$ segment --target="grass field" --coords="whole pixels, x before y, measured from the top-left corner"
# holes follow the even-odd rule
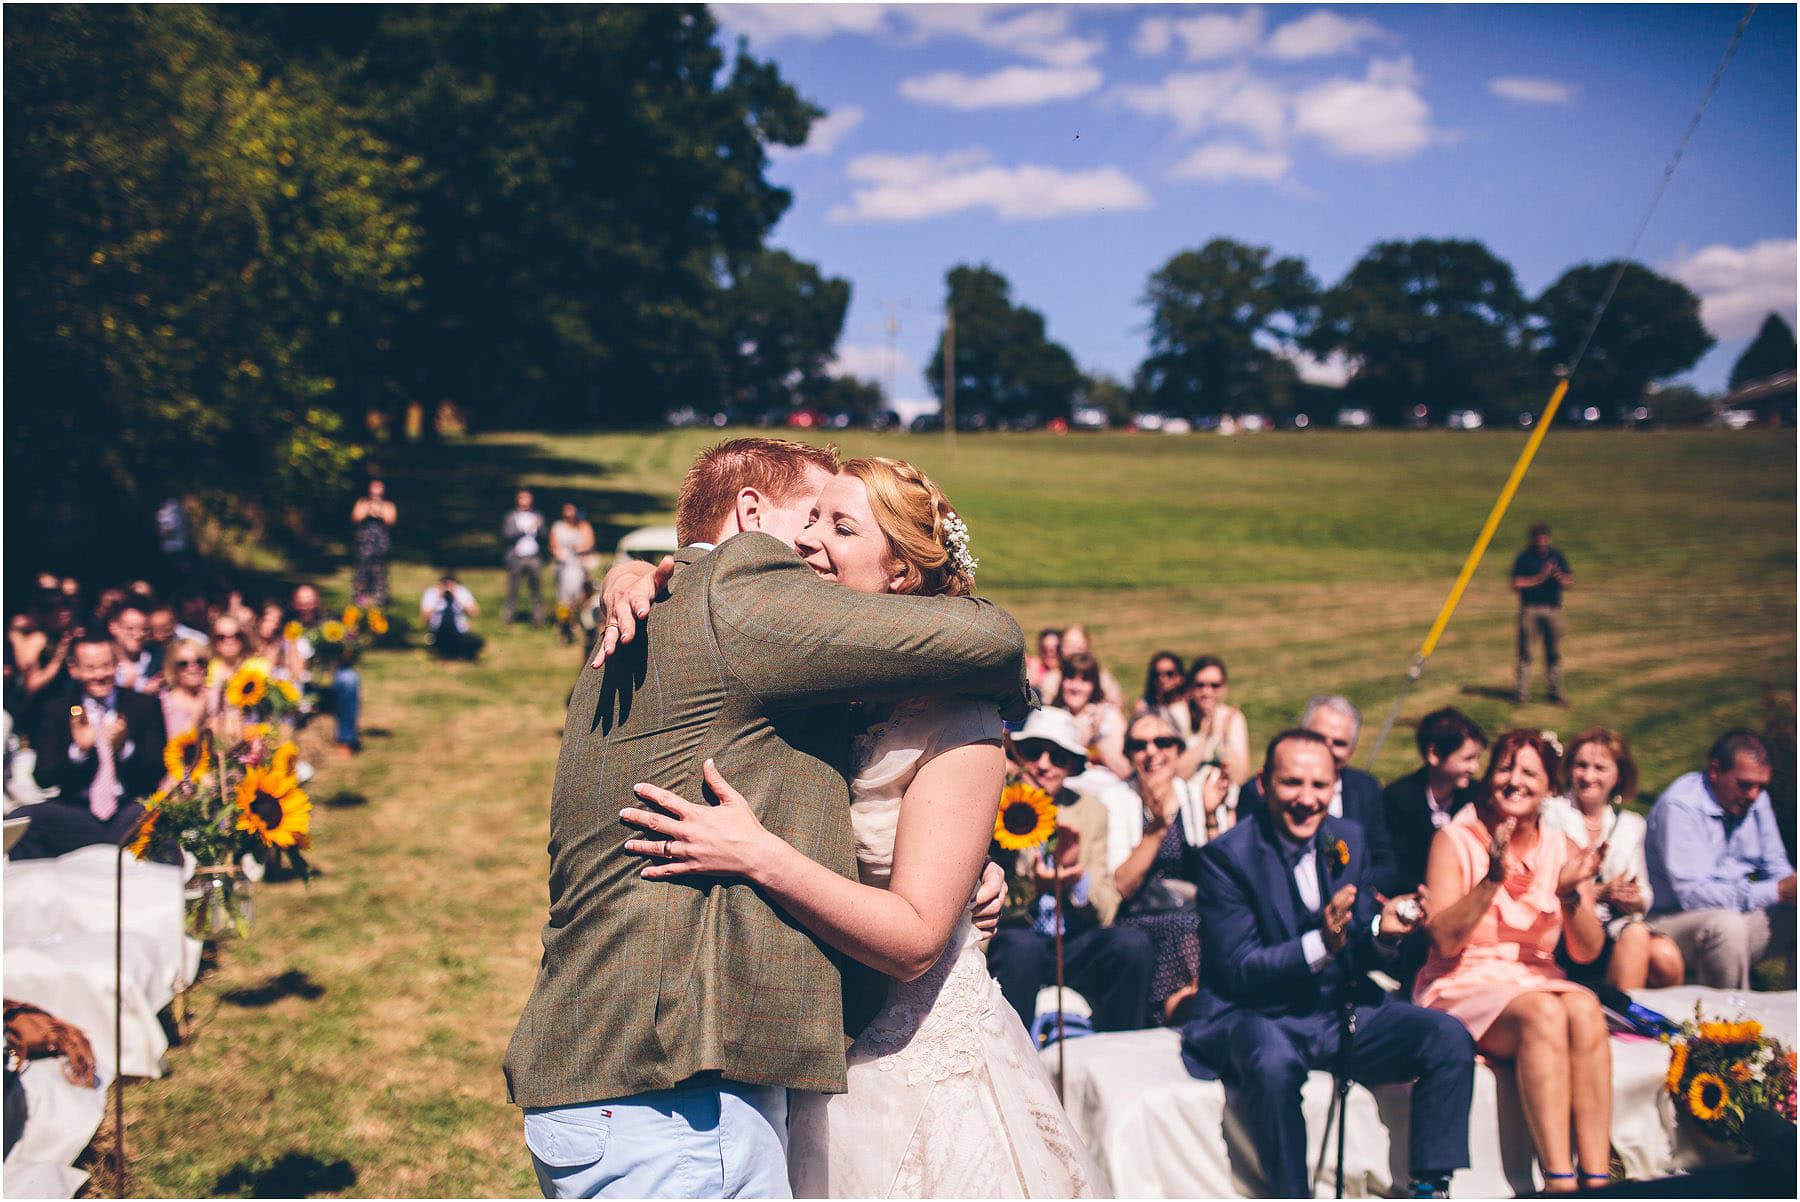
[[[388,466],[401,515],[395,597],[415,599],[438,562],[456,563],[485,606],[489,650],[479,665],[434,665],[417,649],[364,657],[366,753],[347,763],[332,756],[323,721],[306,732],[305,752],[322,768],[314,787],[317,879],[262,887],[253,937],[225,948],[193,994],[194,1033],[170,1054],[170,1075],[127,1090],[131,1192],[148,1195],[535,1195],[516,1112],[506,1104],[498,1063],[535,971],[544,902],[546,811],[565,694],[580,660],[549,631],[499,627],[498,523],[516,483],[534,486],[545,510],[570,497],[590,511],[605,547],[633,526],[668,519],[679,474],[710,432],[564,437],[498,435],[421,452]],[[983,590],[1006,604],[1026,628],[1086,621],[1102,658],[1132,691],[1152,650],[1221,654],[1256,742],[1291,721],[1309,693],[1343,691],[1378,725],[1524,437],[1505,433],[1418,432],[1205,437],[997,435],[960,439],[952,455],[939,436],[849,434],[844,450],[913,458],[938,478],[971,526]],[[1693,765],[1723,726],[1765,724],[1765,690],[1791,713],[1795,660],[1795,446],[1792,434],[1558,432],[1550,437],[1447,635],[1373,769],[1384,780],[1412,767],[1411,722],[1431,707],[1457,703],[1493,731],[1522,723],[1569,733],[1598,722],[1632,738],[1651,793]],[[1532,520],[1550,520],[1578,578],[1568,597],[1567,708],[1511,705],[1511,559]],[[96,1192],[112,1186],[97,1164]]]

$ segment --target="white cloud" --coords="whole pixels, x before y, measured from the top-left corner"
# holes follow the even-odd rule
[[[853,344],[840,344],[826,370],[833,377],[849,377],[876,382],[886,387],[891,365],[895,382],[910,378],[918,371],[908,356],[897,348],[891,348],[885,345]]]
[[[997,166],[985,150],[977,148],[943,154],[869,154],[852,159],[846,170],[853,186],[851,204],[832,209],[828,218],[836,223],[916,221],[985,207],[1004,220],[1034,220],[1083,213],[1142,210],[1151,204],[1149,194],[1129,176],[1113,166],[1074,172],[1033,164]]]
[[[983,76],[971,76],[956,72],[943,72],[904,80],[899,87],[902,95],[918,102],[965,110],[1007,107],[1026,107],[1051,101],[1071,99],[1092,92],[1100,86],[1103,78],[1100,71],[1092,67],[1032,67],[1014,66]]]
[[[910,27],[910,40],[922,42],[948,37],[963,38],[999,50],[1048,65],[1069,67],[1086,63],[1106,47],[1102,39],[1081,36],[1074,32],[1074,18],[1080,10],[1063,7],[1024,8],[1007,5],[929,5],[899,7],[895,11]]]
[[[871,35],[887,29],[887,8],[880,4],[720,4],[711,10],[722,25],[757,42],[772,43],[785,39],[822,40],[841,33]]]
[[[1286,124],[1286,103],[1279,89],[1240,66],[1216,70],[1171,74],[1155,85],[1132,85],[1119,89],[1117,96],[1124,105],[1144,114],[1167,116],[1184,133],[1192,135],[1217,125],[1246,129],[1266,142],[1274,143],[1283,138]]]
[[[1572,104],[1580,89],[1576,85],[1553,79],[1540,77],[1507,76],[1490,79],[1488,90],[1496,96],[1524,103],[1563,106]]]
[[[867,117],[864,108],[846,104],[812,123],[806,142],[798,148],[771,147],[771,152],[778,157],[782,155],[830,155]]]
[[[1365,79],[1335,78],[1303,90],[1294,99],[1294,129],[1297,134],[1313,138],[1331,152],[1342,157],[1378,161],[1410,157],[1443,135],[1432,128],[1430,108],[1417,91],[1418,79],[1409,59],[1372,61]]]
[[[1277,183],[1286,175],[1290,164],[1288,154],[1278,150],[1259,150],[1233,143],[1215,143],[1196,148],[1173,168],[1171,174],[1176,178],[1213,182],[1248,180]]]
[[[1322,360],[1301,349],[1283,346],[1275,349],[1273,354],[1292,363],[1302,381],[1318,386],[1340,388],[1346,385],[1356,369],[1358,362],[1337,351],[1332,352]]]
[[[1133,44],[1139,55],[1157,57],[1167,53],[1178,39],[1182,43],[1186,60],[1195,62],[1226,58],[1253,51],[1261,40],[1264,22],[1261,9],[1250,7],[1236,10],[1209,12],[1186,18],[1159,16],[1147,18],[1139,26]]]
[[[1341,55],[1356,50],[1364,41],[1389,39],[1391,35],[1370,21],[1343,17],[1333,12],[1321,10],[1277,28],[1271,35],[1264,51],[1276,59],[1289,62]]]
[[[1767,240],[1747,247],[1714,244],[1678,257],[1662,269],[1701,296],[1703,322],[1715,337],[1726,340],[1753,336],[1769,312],[1780,313],[1793,325],[1796,314],[1796,240]]]

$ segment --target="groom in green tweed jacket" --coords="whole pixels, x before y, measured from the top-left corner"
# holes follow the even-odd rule
[[[943,692],[992,697],[1011,718],[1028,708],[1021,631],[1005,610],[981,599],[863,594],[820,580],[791,548],[837,463],[834,452],[780,440],[738,439],[703,453],[685,478],[678,503],[676,569],[643,634],[596,670],[584,669],[569,706],[551,805],[550,908],[537,980],[504,1059],[509,1097],[526,1109],[526,1140],[546,1197],[789,1196],[784,1150],[786,1088],[841,1093],[845,1087],[844,989],[834,956],[745,883],[643,881],[642,860],[622,850],[633,833],[618,817],[637,782],[653,782],[689,797],[702,796],[701,765],[710,756],[751,800],[763,825],[812,859],[850,878],[857,869],[848,809],[849,703]]]

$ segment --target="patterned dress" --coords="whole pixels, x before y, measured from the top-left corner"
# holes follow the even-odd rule
[[[1197,909],[1190,904],[1175,908],[1150,908],[1149,899],[1160,896],[1166,902],[1171,891],[1186,899],[1194,896],[1194,887],[1184,876],[1185,835],[1182,815],[1178,813],[1165,831],[1144,881],[1137,892],[1122,905],[1115,923],[1142,928],[1151,937],[1155,958],[1150,993],[1149,1025],[1158,1026],[1162,1023],[1162,1004],[1172,993],[1197,979],[1200,960],[1200,941]]]
[[[1029,1036],[988,970],[978,935],[965,911],[937,963],[914,982],[891,982],[886,1001],[849,1050],[846,1094],[790,1093],[789,1168],[795,1197],[1013,1198],[1094,1196],[1103,1179],[1064,1111]],[[1001,735],[996,708],[965,698],[927,698],[903,703],[856,741],[858,771],[851,783],[851,817],[856,836],[859,874],[864,884],[885,888],[891,876],[899,811],[906,788],[922,765],[943,751]]]

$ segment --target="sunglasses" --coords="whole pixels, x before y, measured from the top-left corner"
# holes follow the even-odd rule
[[[1030,740],[1017,745],[1020,753],[1026,763],[1034,763],[1046,754],[1050,755],[1054,764],[1072,773],[1086,764],[1086,757],[1071,752],[1047,741]]]
[[[198,659],[181,659],[172,661],[174,667],[181,669],[199,667],[203,666],[203,661]]]
[[[1179,678],[1182,674],[1178,669],[1163,668],[1156,671],[1156,675],[1160,678]]]
[[[1227,686],[1224,681],[1201,680],[1195,680],[1191,682],[1191,687],[1195,689],[1220,690]]]
[[[1172,736],[1159,736],[1151,740],[1129,739],[1125,741],[1124,748],[1127,754],[1136,754],[1144,751],[1152,745],[1163,750],[1175,750],[1181,748],[1183,743],[1179,737]]]

